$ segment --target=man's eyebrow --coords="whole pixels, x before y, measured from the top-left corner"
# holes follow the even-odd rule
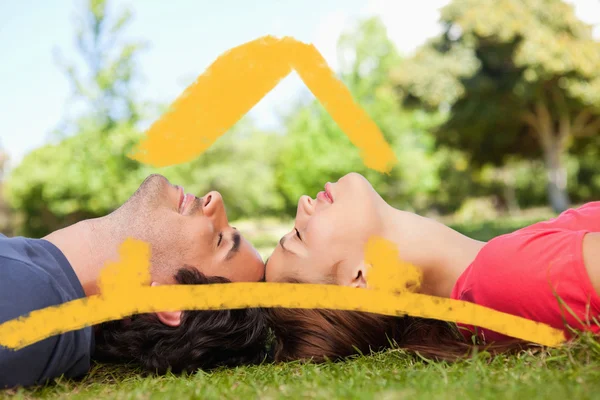
[[[240,245],[241,241],[241,236],[239,232],[235,231],[232,236],[232,238],[233,244],[226,257],[225,260],[228,260],[232,258],[239,250]]]

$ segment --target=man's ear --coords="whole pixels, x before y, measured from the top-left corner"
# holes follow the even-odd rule
[[[164,324],[168,326],[174,327],[178,327],[181,323],[181,316],[182,312],[180,311],[174,311],[170,312],[157,312],[156,314],[160,321]]]
[[[350,287],[363,288],[367,288],[367,275],[370,265],[366,264],[363,259],[353,270],[352,273],[352,279],[350,283]]]
[[[182,311],[164,311],[162,312],[156,312],[157,316],[162,323],[168,326],[174,327],[178,327],[181,323],[181,319]],[[156,286],[161,285],[156,282],[152,282],[150,286]]]

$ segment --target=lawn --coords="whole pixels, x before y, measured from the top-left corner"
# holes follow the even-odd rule
[[[169,376],[153,378],[144,378],[134,372],[97,365],[83,383],[61,382],[34,390],[21,390],[16,392],[16,398],[30,398],[35,397],[81,399],[113,398],[120,399],[222,399],[276,398],[409,399],[579,399],[597,399],[600,392],[600,346],[595,342],[587,339],[560,350],[527,351],[515,356],[498,356],[492,359],[484,353],[467,360],[452,364],[428,361],[405,353],[400,350],[392,350],[343,362],[319,365],[294,363],[219,370],[211,373],[200,372],[188,377]]]
[[[96,364],[89,375],[81,382],[59,380],[43,387],[7,391],[3,394],[21,398],[49,398],[94,399],[99,398],[136,399],[173,398],[222,399],[274,398],[413,399],[588,399],[597,398],[600,391],[600,344],[589,338],[583,338],[561,349],[544,349],[525,351],[517,355],[490,358],[487,352],[476,354],[473,358],[451,364],[431,361],[396,350],[359,357],[343,362],[319,365],[295,363],[276,365],[268,364],[257,366],[218,370],[208,373],[202,371],[189,376],[144,377],[136,371]],[[281,233],[290,228],[291,224],[282,224],[276,221],[241,221],[235,225],[260,247],[262,256],[267,255]],[[536,216],[466,224],[450,224],[457,230],[483,240],[508,232],[541,219]]]

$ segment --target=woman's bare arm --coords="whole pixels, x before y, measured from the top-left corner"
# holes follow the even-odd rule
[[[593,286],[597,294],[600,296],[600,233],[589,233],[585,235],[583,242],[583,253],[584,263]]]

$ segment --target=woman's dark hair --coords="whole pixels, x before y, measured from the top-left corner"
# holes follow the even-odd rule
[[[106,322],[98,326],[95,335],[95,349],[93,358],[103,362],[134,363],[149,371],[164,374],[169,370],[174,373],[193,372],[199,369],[209,369],[221,366],[233,366],[258,363],[266,358],[269,333],[266,317],[264,310],[256,308],[246,309],[187,311],[182,312],[182,320],[179,326],[173,327],[163,324],[154,313],[134,315],[129,319]],[[179,270],[175,277],[178,284],[200,284],[229,283],[228,279],[221,277],[207,277],[192,267]]]
[[[356,354],[368,354],[372,351],[378,351],[397,346],[411,352],[417,352],[423,356],[438,360],[454,361],[467,356],[471,353],[475,345],[464,340],[461,333],[452,324],[442,321],[418,318],[408,316],[398,317],[386,316],[364,312],[321,309],[295,309],[273,308],[267,310],[270,325],[276,337],[274,348],[275,361],[310,360],[321,363],[327,359],[334,361]],[[497,345],[481,346],[492,354],[517,350],[524,348],[524,343],[515,340]]]

